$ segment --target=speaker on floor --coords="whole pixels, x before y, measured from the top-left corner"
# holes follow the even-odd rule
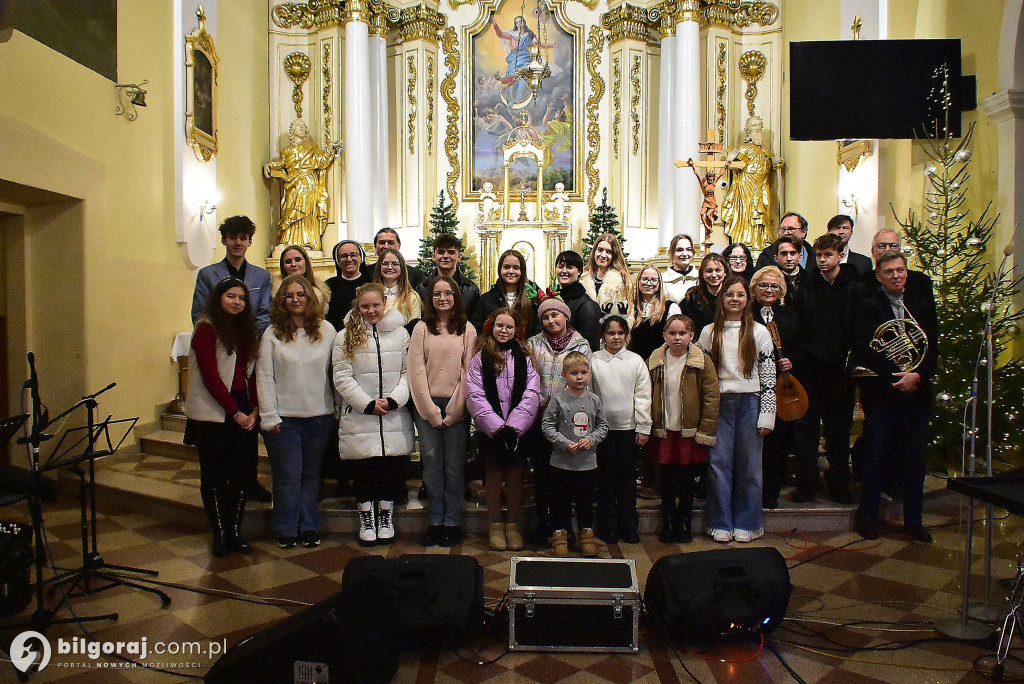
[[[388,620],[389,626],[395,633],[402,650],[420,650],[426,648],[451,648],[467,641],[477,634],[483,626],[483,571],[476,559],[470,556],[426,555],[407,554],[395,559],[371,555],[354,558],[346,566],[342,579],[343,592],[368,576],[381,579],[388,602],[398,607]]]
[[[351,583],[339,593],[244,640],[230,649],[215,663],[204,677],[206,684],[236,684],[240,682],[315,682],[322,684],[337,682],[360,684],[385,684],[397,673],[399,653],[397,636],[390,628],[390,622],[398,609],[384,581],[379,577],[366,575]]]
[[[777,549],[768,547],[749,547],[678,554],[663,557],[655,563],[648,576],[644,597],[646,609],[674,640],[689,642],[744,637],[773,631],[785,616],[792,588],[785,559]]]

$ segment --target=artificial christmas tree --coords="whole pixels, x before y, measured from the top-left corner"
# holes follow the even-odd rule
[[[585,263],[588,259],[597,239],[604,233],[610,233],[615,235],[623,252],[623,257],[628,260],[628,254],[625,249],[625,236],[619,228],[620,223],[615,212],[615,208],[609,205],[607,201],[608,188],[604,187],[602,193],[602,200],[594,209],[589,221],[589,229],[583,238],[582,253]]]

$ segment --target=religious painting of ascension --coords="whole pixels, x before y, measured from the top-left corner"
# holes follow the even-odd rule
[[[486,182],[492,183],[496,191],[501,192],[504,184],[503,145],[515,127],[523,126],[547,146],[543,184],[546,191],[554,190],[555,183],[562,182],[569,193],[576,188],[574,167],[576,109],[574,105],[575,37],[560,27],[545,3],[507,0],[492,16],[489,24],[472,38],[472,152],[470,158],[471,191],[478,193]],[[543,56],[550,66],[551,76],[545,78],[535,100],[526,81],[518,76],[518,70],[530,62],[529,47],[535,43],[541,44]],[[525,188],[530,194],[536,191],[537,167],[531,159],[516,159],[511,166],[511,192],[516,195]]]

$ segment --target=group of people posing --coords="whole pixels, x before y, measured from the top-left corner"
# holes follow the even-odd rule
[[[498,280],[485,292],[459,271],[461,239],[439,234],[433,244],[432,278],[404,261],[397,232],[385,228],[375,237],[376,263],[370,268],[360,243],[344,239],[332,251],[338,274],[320,284],[304,249],[290,245],[280,255],[282,283],[273,294],[268,272],[244,261],[255,227],[247,217],[229,217],[220,228],[227,258],[199,271],[193,303],[192,370],[186,403],[186,439],[200,454],[202,499],[213,533],[214,555],[253,550],[239,532],[247,498],[256,495],[257,430],[263,433],[273,475],[274,526],[279,547],[316,546],[322,470],[338,454],[352,483],[359,516],[358,540],[362,545],[387,544],[395,538],[395,494],[404,484],[406,458],[418,443],[428,507],[423,545],[453,546],[462,540],[465,476],[472,422],[484,474],[489,546],[495,550],[519,550],[527,544],[520,526],[525,468],[531,468],[537,519],[534,542],[565,556],[573,546],[586,556],[597,555],[597,541],[639,543],[636,497],[637,466],[643,452],[658,466],[663,542],[691,542],[692,507],[699,479],[706,489],[705,530],[716,542],[748,542],[763,534],[762,506],[776,507],[789,452],[797,454],[797,502],[815,496],[819,429],[824,426],[828,458],[827,493],[835,501],[850,503],[849,441],[854,394],[847,378],[847,355],[858,343],[857,309],[878,299],[900,315],[928,319],[927,313],[891,292],[909,280],[896,235],[884,231],[875,236],[876,270],[859,272],[845,241],[837,229],[807,245],[805,220],[787,213],[780,239],[763,252],[755,266],[745,245],[730,245],[722,254],[707,254],[696,268],[691,238],[677,235],[670,247],[671,266],[664,272],[648,264],[632,278],[614,234],[601,235],[586,261],[574,250],[557,255],[555,290],[529,281],[524,255],[509,249],[498,258]],[[906,412],[905,396],[926,396],[928,371],[894,372],[866,341],[858,362],[883,381],[875,390],[863,385],[866,420],[860,475],[864,487],[857,530],[877,537],[878,492],[892,474],[886,455],[896,438],[907,455],[898,475],[904,480],[906,529],[919,540],[927,537],[911,485],[923,483],[924,444],[915,452],[906,430],[926,431],[928,410]],[[775,388],[779,372],[790,372],[804,382],[811,400],[807,416],[791,423],[776,420]],[[880,397],[881,409],[868,413],[867,395]]]

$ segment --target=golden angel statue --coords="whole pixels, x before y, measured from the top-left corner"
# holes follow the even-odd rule
[[[745,163],[744,169],[735,176],[721,207],[721,214],[725,227],[725,232],[733,242],[742,242],[755,252],[764,248],[773,241],[776,230],[776,223],[769,181],[773,170],[780,169],[785,165],[781,157],[770,154],[763,145],[763,120],[757,116],[751,116],[745,123],[743,144],[729,156],[730,160],[737,159]]]
[[[282,152],[281,158],[264,164],[263,171],[265,177],[283,179],[281,206],[281,215],[278,225],[277,244],[297,245],[321,251],[321,243],[328,219],[328,195],[326,185],[326,171],[341,153],[342,145],[336,141],[329,144],[327,150],[320,150],[309,138],[308,126],[301,120],[294,120],[289,128],[290,143]]]

